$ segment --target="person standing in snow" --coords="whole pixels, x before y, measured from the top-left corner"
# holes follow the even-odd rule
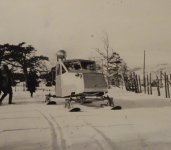
[[[0,94],[1,96],[2,84],[2,72],[0,67]]]
[[[33,96],[33,94],[35,91],[37,83],[36,78],[36,74],[31,70],[28,76],[27,82],[28,92],[29,90],[32,98]]]
[[[12,90],[12,86],[14,86],[14,82],[12,78],[11,71],[9,70],[7,65],[3,65],[2,67],[1,76],[0,74],[1,78],[0,76],[1,88],[0,86],[1,90],[0,91],[4,92],[3,93],[2,97],[0,99],[0,105],[1,105],[3,100],[7,95],[8,93],[9,95],[9,104],[13,104],[12,101],[12,97],[13,93]]]

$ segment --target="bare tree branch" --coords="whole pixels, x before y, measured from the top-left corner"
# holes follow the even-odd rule
[[[95,49],[97,53],[98,52],[104,59],[107,59],[104,53],[100,52],[101,51],[97,48]]]

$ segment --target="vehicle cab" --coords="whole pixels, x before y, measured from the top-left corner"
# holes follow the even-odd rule
[[[62,97],[77,96],[102,96],[106,91],[107,93],[107,85],[105,81],[104,76],[102,73],[98,73],[96,70],[96,66],[95,61],[79,59],[74,59],[72,60],[60,60],[57,62],[56,69],[56,86],[55,90],[56,96]]]

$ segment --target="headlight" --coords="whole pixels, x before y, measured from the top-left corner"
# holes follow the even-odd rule
[[[80,77],[78,76],[81,74],[77,73],[75,75],[76,77]]]
[[[82,74],[76,73],[75,76],[78,77],[82,78]]]

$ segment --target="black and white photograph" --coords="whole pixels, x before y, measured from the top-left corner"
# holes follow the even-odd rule
[[[171,0],[0,0],[0,150],[171,150],[171,145],[171,57]]]

